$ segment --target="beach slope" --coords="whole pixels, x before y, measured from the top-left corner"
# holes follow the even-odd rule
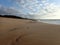
[[[60,25],[55,25],[43,23],[30,20],[18,19],[8,18],[0,17],[0,45],[60,45]]]

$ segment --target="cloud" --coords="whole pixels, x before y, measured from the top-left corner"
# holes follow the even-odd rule
[[[5,7],[1,5],[0,6],[0,14],[3,15],[15,15],[20,13],[15,9],[11,7],[9,8]]]
[[[59,6],[55,5],[52,1],[52,3],[48,2],[51,0],[11,0],[9,1],[13,1],[15,6],[15,7],[13,6],[12,8],[12,6],[8,8],[5,7],[0,5],[0,9],[1,13],[0,14],[11,14],[20,16],[28,18],[41,19],[46,19],[50,18],[48,19],[56,18],[60,16],[60,12],[59,14],[60,10]],[[16,7],[18,6],[19,8]],[[1,7],[2,7],[2,8],[1,9]],[[24,15],[21,15],[22,14]],[[17,6],[16,6],[16,5],[17,5]]]
[[[52,3],[53,4],[49,4],[45,6],[47,7],[45,8],[47,12],[46,15],[42,16],[41,15],[41,19],[60,19],[60,12],[59,14],[60,10],[60,7]]]
[[[36,0],[14,0],[19,7],[23,7],[20,9],[23,14],[26,10],[26,15],[23,16],[28,17],[30,17],[30,19],[32,15],[33,18],[40,19],[41,18],[42,19],[55,18],[57,18],[58,17],[60,13],[59,14],[60,8],[59,7],[52,2],[53,3],[49,3],[50,0],[38,0],[40,1]],[[57,14],[58,14],[58,15],[57,16]]]

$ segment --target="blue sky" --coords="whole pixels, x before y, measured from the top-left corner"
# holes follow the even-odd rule
[[[60,8],[59,8],[60,7],[60,0],[0,0],[0,12],[1,12],[1,10],[4,10],[2,12],[7,12],[2,14],[13,14],[16,15],[16,16],[19,15],[19,16],[23,16],[24,17],[25,16],[25,17],[30,17],[30,15],[34,16],[35,18],[53,18],[54,17],[54,18],[58,18],[59,17],[60,18],[60,15],[59,15],[60,14],[59,11],[60,11]],[[20,14],[24,14],[24,15],[20,15]],[[1,8],[2,6],[3,8]],[[0,13],[1,15],[2,13]],[[56,6],[59,5],[59,6]],[[55,3],[55,4],[54,4]],[[56,12],[57,12],[57,13]],[[58,14],[58,15],[57,15]],[[53,16],[54,15],[54,16]]]
[[[1,4],[8,7],[13,5],[14,3],[14,2],[10,0],[11,1],[7,0],[0,0],[0,4]],[[52,3],[50,2],[55,2],[56,4],[60,5],[60,0],[51,0],[48,2]],[[39,1],[40,1],[41,0],[39,0]]]
[[[0,0],[0,3],[1,5],[9,7],[12,6],[13,3],[8,0]]]

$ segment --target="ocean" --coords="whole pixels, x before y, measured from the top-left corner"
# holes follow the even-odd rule
[[[39,19],[36,21],[41,22],[51,24],[60,25],[60,19]]]

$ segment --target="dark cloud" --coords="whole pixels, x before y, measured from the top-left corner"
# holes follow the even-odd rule
[[[10,15],[18,15],[20,12],[17,10],[13,8],[8,8],[1,5],[0,8],[0,14],[3,15],[7,15],[5,14]]]

